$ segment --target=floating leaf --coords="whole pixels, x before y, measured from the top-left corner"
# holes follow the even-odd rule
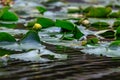
[[[113,35],[116,33],[112,30],[108,30],[108,31],[103,32],[105,33],[98,34],[101,36],[105,38],[109,38],[110,39],[116,37]]]
[[[74,30],[73,31],[73,37],[76,39],[80,39],[84,34],[79,30],[77,26],[76,26]]]
[[[69,21],[65,20],[56,20],[56,24],[54,24],[58,27],[60,27],[64,29],[72,31],[72,29],[73,31],[75,27],[74,24]]]
[[[24,37],[20,42],[20,47],[24,50],[36,49],[40,49],[44,48],[44,46],[40,44],[40,39],[37,32],[32,30],[30,31],[28,31]]]
[[[78,7],[68,7],[68,13],[78,13],[82,12],[82,9]]]
[[[15,51],[6,50],[2,49],[0,49],[0,57],[5,55],[9,55],[14,53]]]
[[[93,45],[98,44],[99,39],[94,37],[95,38],[91,38],[87,40],[87,44]]]
[[[41,6],[38,6],[36,7],[41,14],[42,14],[48,10],[46,8]]]
[[[0,32],[0,42],[16,42],[15,38],[9,34],[5,32]]]
[[[92,23],[91,26],[92,27],[93,27],[99,30],[107,29],[109,25],[108,23],[104,22],[94,22],[96,23]]]
[[[119,26],[116,31],[115,36],[116,40],[120,40],[120,26]]]
[[[63,60],[67,59],[67,55],[61,54],[57,54],[50,51],[46,49],[42,50],[44,51],[34,50],[24,53],[18,54],[14,54],[9,57],[11,58],[18,59],[26,61],[33,61],[40,62],[44,62],[53,61],[51,60],[58,59]],[[46,58],[42,57],[46,55],[49,56],[50,56],[54,57],[49,59],[48,58],[44,57]],[[54,58],[54,59],[53,59],[53,58]]]
[[[0,20],[5,21],[17,21],[18,20],[18,16],[13,12],[9,11],[9,9],[5,7],[5,9],[4,7],[1,11],[2,13],[0,15]]]
[[[82,11],[85,13],[89,13],[88,12],[95,7],[92,6],[90,6],[86,8]]]
[[[0,27],[13,28],[15,28],[17,25],[14,23],[10,23],[12,24],[8,23],[10,24],[6,23],[0,23]]]
[[[118,12],[113,12],[108,15],[108,17],[113,18],[120,18],[120,11]]]
[[[27,26],[28,28],[32,28],[36,22],[36,20],[34,20],[29,22],[28,21]]]
[[[88,17],[92,17],[103,18],[107,17],[107,15],[113,10],[109,7],[104,8],[106,7],[92,7],[94,8],[90,8],[89,12],[86,14]]]
[[[113,25],[113,28],[116,29],[120,26],[120,21],[118,20],[119,21],[115,21]]]
[[[114,41],[110,43],[109,48],[113,50],[116,50],[119,46],[120,48],[120,40],[116,40],[118,41]]]
[[[55,23],[52,19],[41,17],[39,18],[38,18],[36,23],[40,23],[38,24],[42,25],[43,28],[51,27],[55,25]]]
[[[29,30],[21,41],[21,43],[28,43],[35,42],[40,43],[40,40],[37,32],[32,30],[30,30],[30,32]]]

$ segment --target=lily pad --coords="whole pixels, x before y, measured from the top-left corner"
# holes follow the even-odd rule
[[[119,26],[116,31],[115,36],[116,40],[120,40],[120,26]]]
[[[13,12],[9,11],[9,8],[6,7],[2,9],[1,10],[2,13],[0,15],[0,20],[5,21],[18,21],[18,16]]]
[[[37,32],[32,30],[30,31],[28,31],[24,37],[20,42],[20,47],[24,50],[36,49],[40,49],[45,47],[44,46],[40,44],[40,42],[41,44],[40,39]]]
[[[92,23],[91,26],[92,27],[97,29],[100,30],[108,29],[108,27],[111,26],[107,23],[105,22],[94,22],[96,23]]]
[[[64,29],[72,31],[72,29],[73,31],[75,27],[74,24],[69,21],[65,20],[56,20],[56,24],[54,24],[58,27],[60,27]]]
[[[113,28],[116,29],[120,26],[120,21],[118,20],[119,21],[115,21],[113,25]]]
[[[73,37],[76,39],[80,39],[84,34],[79,30],[77,26],[76,26],[74,30],[73,31]]]
[[[36,7],[41,14],[42,14],[48,10],[44,7],[42,6],[38,6]]]
[[[12,23],[11,21],[11,24],[5,23],[0,23],[0,27],[13,28],[14,28],[18,25],[16,23]]]
[[[109,7],[92,7],[94,8],[90,8],[89,12],[85,15],[89,17],[104,18],[108,16],[108,14],[113,10]]]
[[[63,60],[67,59],[67,55],[61,54],[57,54],[50,51],[46,49],[45,49],[41,51],[37,50],[34,50],[27,52],[19,54],[16,54],[10,55],[10,58],[18,59],[26,61],[30,61],[41,62],[45,62],[52,61],[55,59],[50,59],[42,57],[44,55],[49,55],[47,56],[51,55],[49,56],[53,55],[54,57],[54,58],[58,59]]]
[[[0,32],[0,42],[16,42],[15,38],[9,34],[5,32]]]
[[[115,38],[114,34],[116,33],[112,30],[108,30],[103,33],[100,33],[99,35],[107,39]]]
[[[52,19],[41,17],[39,18],[38,18],[36,23],[40,23],[38,24],[42,25],[43,28],[51,27],[55,25],[55,23]]]

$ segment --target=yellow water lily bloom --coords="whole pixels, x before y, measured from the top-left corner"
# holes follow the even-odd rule
[[[38,24],[40,23],[35,23],[33,27],[33,29],[38,30],[42,28],[42,25]]]

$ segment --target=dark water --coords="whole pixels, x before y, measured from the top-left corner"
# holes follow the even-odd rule
[[[51,62],[44,63],[30,62],[28,61],[27,63],[26,61],[10,59],[7,65],[1,66],[0,69],[0,80],[120,80],[120,71],[119,67],[120,65],[119,58],[117,61],[107,57],[92,55],[81,53],[80,50],[76,49],[67,48],[64,50],[65,49],[58,50],[56,47],[56,46],[45,44],[44,44],[47,48],[48,49],[54,52],[58,53],[58,52],[62,54],[64,53],[69,55],[69,58],[66,60],[58,60]],[[82,0],[66,0],[72,2],[77,2],[81,3],[85,1]],[[26,20],[30,20],[31,19],[35,17],[27,17]],[[23,30],[23,24],[21,24],[22,28]],[[22,18],[23,19],[24,19],[23,15]],[[18,37],[17,35],[16,37]]]

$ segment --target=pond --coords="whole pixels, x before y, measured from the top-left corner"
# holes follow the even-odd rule
[[[46,80],[114,80],[119,80],[120,70],[120,57],[120,16],[120,1],[118,0],[60,0],[5,0],[1,0],[0,11],[0,80],[41,80],[39,79]]]

